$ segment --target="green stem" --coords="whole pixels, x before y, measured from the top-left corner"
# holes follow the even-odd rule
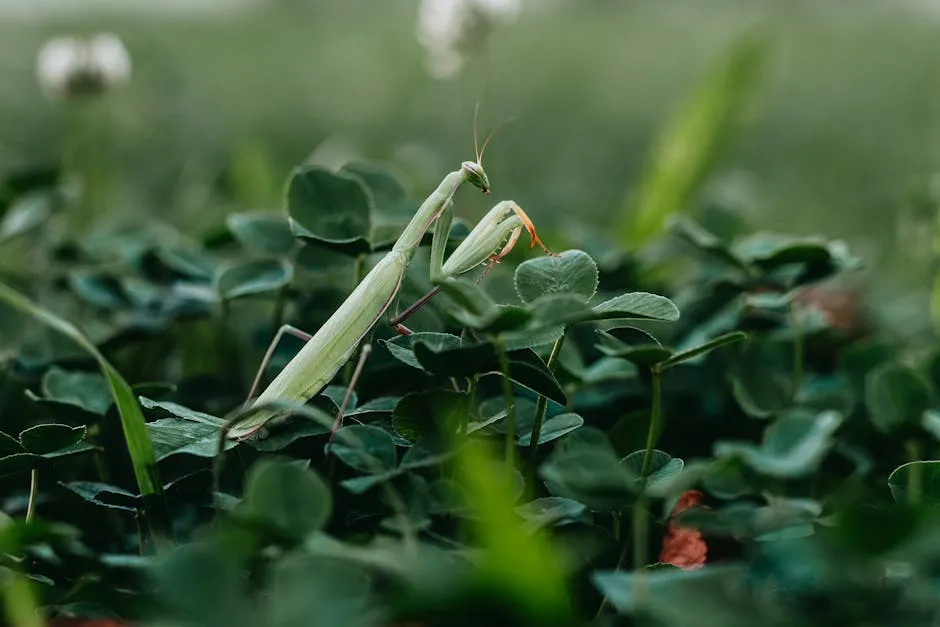
[[[497,339],[495,343],[496,347],[502,375],[502,385],[507,412],[506,420],[505,449],[505,457],[507,466],[507,470],[510,474],[514,468],[515,460],[515,451],[516,411],[510,376],[509,362],[506,356],[503,344],[501,339]]]
[[[529,485],[533,484],[536,469],[538,446],[547,406],[548,398],[541,394],[538,398],[536,406],[529,449],[529,454],[527,476]],[[546,366],[549,373],[554,374],[558,359],[565,340],[566,329],[563,329],[562,333],[556,341],[553,346],[548,360]]]
[[[915,464],[910,467],[907,477],[907,500],[910,505],[917,505],[921,502],[922,486],[921,464]],[[905,445],[910,463],[920,461],[920,448],[918,444],[915,440],[908,440]]]
[[[38,470],[32,469],[30,476],[30,486],[27,509],[26,516],[26,523],[31,523],[35,515],[35,508],[38,489]]]
[[[661,430],[662,414],[662,372],[657,364],[651,368],[652,402],[651,414],[646,447],[642,466],[641,473],[645,478],[649,472],[652,459],[652,453]]]

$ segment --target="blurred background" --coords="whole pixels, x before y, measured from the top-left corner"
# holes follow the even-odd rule
[[[229,211],[281,207],[282,187],[291,168],[307,160],[339,166],[350,160],[376,161],[393,167],[417,198],[465,159],[473,159],[473,112],[479,102],[481,133],[514,118],[497,132],[485,160],[496,198],[516,199],[547,233],[566,233],[577,247],[580,229],[604,230],[627,213],[660,137],[743,35],[760,31],[767,56],[749,79],[746,103],[721,123],[726,141],[709,157],[686,205],[718,201],[735,207],[756,228],[845,238],[877,271],[893,277],[885,294],[915,294],[930,272],[935,206],[930,182],[940,163],[937,63],[940,53],[940,0],[707,0],[536,0],[475,2],[484,18],[454,27],[454,16],[415,0],[159,0],[0,0],[0,170],[65,158],[97,162],[107,183],[108,220],[155,219],[196,235]],[[105,32],[118,34],[134,62],[131,82],[88,107],[46,97],[36,77],[36,56],[49,37]],[[477,195],[463,194],[457,213],[474,220],[493,203]]]

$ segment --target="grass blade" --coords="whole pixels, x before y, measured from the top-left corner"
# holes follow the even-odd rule
[[[103,374],[108,383],[121,420],[123,431],[140,492],[146,502],[153,501],[152,497],[162,497],[163,490],[151,441],[146,429],[144,416],[132,389],[126,381],[77,327],[44,309],[26,297],[4,284],[0,282],[0,301],[67,336],[96,359]],[[163,521],[164,517],[157,515],[153,522]]]
[[[637,195],[629,199],[620,225],[627,244],[633,247],[642,246],[662,231],[670,218],[682,209],[706,175],[730,137],[734,119],[747,103],[755,91],[767,50],[767,42],[762,36],[749,34],[737,42],[686,101],[661,134],[639,183]]]

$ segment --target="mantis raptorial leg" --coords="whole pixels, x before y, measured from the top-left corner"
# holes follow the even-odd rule
[[[433,284],[461,275],[487,262],[496,263],[512,249],[524,228],[530,234],[532,247],[537,243],[548,252],[537,237],[532,221],[514,201],[503,201],[494,206],[448,258],[444,260],[445,247],[452,218],[452,200],[459,187],[468,182],[485,193],[490,195],[490,184],[482,165],[482,151],[478,151],[476,162],[467,161],[457,170],[446,175],[435,191],[423,202],[390,251],[377,262],[349,296],[257,398],[254,402],[260,405],[274,400],[303,403],[322,391],[353,355],[399,294],[405,273],[426,231],[435,224],[431,253],[430,277]],[[228,436],[234,439],[248,438],[270,420],[282,414],[284,410],[270,409],[259,412],[230,430]],[[400,332],[410,333],[398,320],[392,323]],[[335,427],[342,421],[341,409]],[[349,385],[345,405],[352,390]],[[360,360],[359,372],[365,360]]]

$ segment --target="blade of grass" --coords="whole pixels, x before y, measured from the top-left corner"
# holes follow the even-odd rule
[[[639,182],[637,194],[628,199],[620,226],[625,241],[631,248],[640,247],[659,234],[672,216],[682,210],[714,164],[721,150],[731,138],[734,120],[756,91],[768,48],[767,41],[760,33],[749,33],[734,44],[667,124],[654,148]]]
[[[78,328],[69,322],[51,313],[7,285],[0,283],[0,301],[63,334],[95,358],[109,386],[121,420],[122,427],[135,475],[146,509],[145,513],[156,531],[161,534],[166,531],[166,505],[162,498],[163,490],[151,441],[145,426],[144,416],[131,387],[127,382]]]

